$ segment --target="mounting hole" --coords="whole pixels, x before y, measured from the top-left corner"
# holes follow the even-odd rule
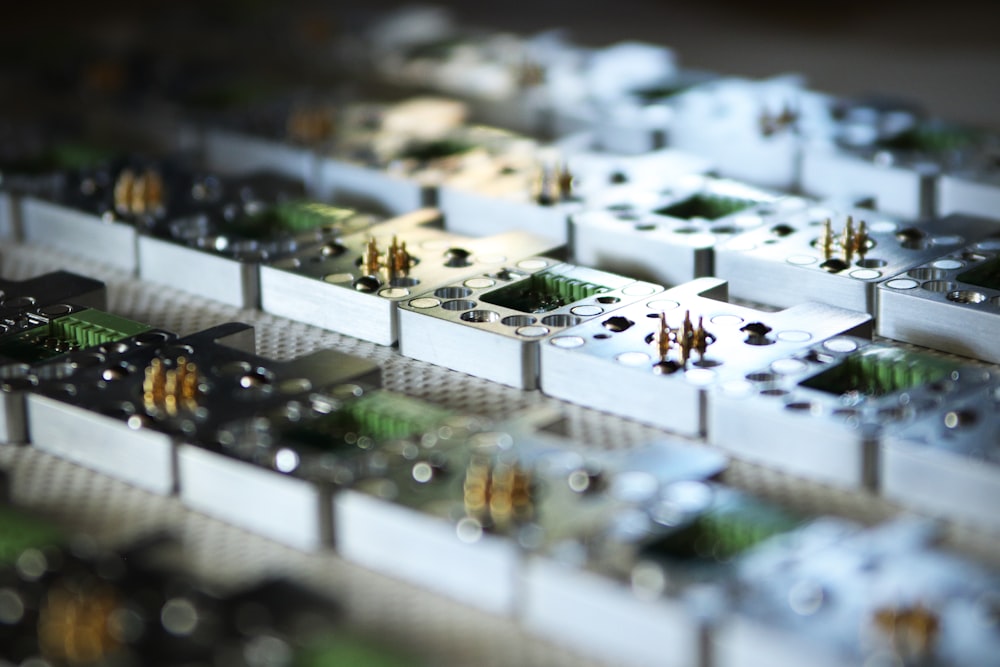
[[[441,304],[441,300],[431,297],[421,297],[410,301],[409,305],[414,308],[423,309],[433,308],[438,306]]]
[[[932,280],[922,284],[922,288],[928,291],[940,293],[951,292],[956,290],[957,285],[953,282],[948,281]]]
[[[526,337],[539,337],[547,335],[550,331],[547,327],[539,325],[530,325],[521,327],[516,330],[516,334]]]
[[[777,377],[774,373],[766,372],[755,372],[745,375],[746,379],[752,382],[773,382]]]
[[[418,278],[408,277],[397,277],[393,278],[389,281],[389,285],[393,287],[400,287],[405,288],[417,286],[420,282]]]
[[[521,327],[535,324],[538,320],[533,317],[525,315],[516,315],[505,317],[500,321],[503,325],[515,327]]]
[[[988,297],[984,294],[980,292],[972,290],[959,290],[950,292],[946,295],[948,300],[959,303],[972,304],[977,304],[985,302]]]
[[[460,317],[463,321],[478,323],[491,323],[500,320],[500,316],[498,312],[487,310],[472,310],[463,313]],[[460,303],[472,303],[473,308],[476,304],[473,302],[464,301]],[[451,302],[447,302],[443,305],[446,307]]]
[[[881,268],[887,265],[889,263],[886,260],[878,258],[866,258],[857,262],[857,265],[863,268],[875,269],[876,268]]]
[[[550,341],[552,345],[562,348],[569,349],[580,347],[584,345],[585,341],[582,337],[576,336],[560,336],[554,338]]]
[[[461,299],[468,296],[472,293],[472,290],[466,287],[456,286],[449,286],[436,289],[434,295],[443,299]]]
[[[596,302],[603,304],[612,304],[620,302],[620,297],[611,296],[601,296],[596,298]]]
[[[923,281],[930,280],[937,280],[943,278],[946,274],[945,270],[927,267],[913,269],[907,272],[907,276]]]
[[[564,314],[554,314],[544,317],[542,320],[542,324],[555,327],[569,327],[580,323],[581,319],[572,315]]]
[[[442,308],[452,311],[469,311],[477,306],[477,302],[471,300],[459,299],[443,302]],[[465,318],[465,316],[471,313],[466,313],[461,317],[467,321],[482,322],[489,322],[499,319],[499,315],[490,311],[477,311],[475,312],[490,313],[497,316],[491,319],[484,319],[482,320]]]

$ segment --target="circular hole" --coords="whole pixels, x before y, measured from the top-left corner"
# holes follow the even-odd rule
[[[537,319],[533,317],[525,315],[515,315],[513,316],[504,317],[501,321],[501,323],[507,326],[518,327],[532,325],[536,323]]]
[[[858,349],[858,344],[853,340],[845,338],[834,338],[828,340],[823,343],[823,346],[830,351],[844,353],[852,352]]]
[[[882,277],[882,272],[872,269],[858,269],[849,273],[850,277],[860,280],[872,280]]]
[[[466,287],[456,286],[441,287],[434,291],[434,295],[443,299],[461,299],[468,296],[472,293],[472,290]]]
[[[794,255],[787,257],[786,261],[791,264],[799,266],[807,266],[816,263],[818,260],[814,257],[806,255]]]
[[[44,306],[37,311],[41,314],[50,317],[57,317],[72,312],[72,307],[66,304],[54,304],[52,305]]]
[[[375,293],[381,286],[381,281],[374,276],[362,276],[353,281],[352,285],[356,291],[367,293]]]
[[[549,264],[545,260],[537,259],[528,259],[518,262],[517,266],[522,269],[529,270],[533,270],[545,268]]]
[[[136,345],[141,346],[151,346],[161,344],[169,340],[169,335],[164,332],[153,331],[139,334],[134,338]]]
[[[455,299],[443,303],[441,307],[447,310],[454,311],[469,311],[477,306],[477,302],[471,300]],[[481,322],[495,321],[499,316],[496,318],[483,320],[469,319],[466,321],[483,321]],[[481,312],[493,312],[491,311],[478,311]],[[464,316],[463,314],[463,319],[468,319]]]
[[[652,223],[642,223],[634,225],[635,231],[652,231],[656,230],[658,226]]]
[[[464,285],[469,288],[480,289],[492,287],[496,284],[494,280],[489,278],[474,278],[465,281]]]
[[[595,339],[601,340],[605,340],[611,338],[611,335],[606,333],[599,333],[592,336]]]
[[[801,412],[808,412],[812,410],[813,404],[809,402],[793,402],[785,404],[785,408],[789,410]]]
[[[596,302],[603,304],[612,304],[620,302],[620,297],[611,296],[601,296],[596,298]]]
[[[585,342],[583,338],[578,336],[560,336],[552,339],[551,344],[557,347],[570,349],[583,346]]]
[[[419,285],[419,279],[412,277],[407,276],[403,277],[394,277],[389,281],[389,285],[393,287],[404,288],[413,287]]]
[[[489,323],[498,321],[501,318],[498,312],[486,310],[472,310],[462,313],[461,319],[468,322],[479,323]],[[472,301],[473,306],[476,304]],[[462,302],[465,303],[471,303],[469,302]]]
[[[422,309],[433,308],[441,304],[441,300],[431,297],[421,297],[410,301],[409,305],[414,308]]]
[[[737,233],[739,231],[736,227],[729,225],[720,225],[711,228],[710,231],[715,234],[724,235],[729,235]]]
[[[776,333],[778,340],[785,342],[791,342],[800,343],[810,341],[813,335],[805,331],[793,330],[789,330]]]
[[[839,258],[832,258],[823,262],[820,267],[831,273],[837,273],[850,267],[846,262]]]
[[[773,226],[770,230],[771,233],[779,237],[786,237],[797,232],[796,228],[787,224],[784,223]]]
[[[12,308],[25,308],[34,305],[36,302],[35,298],[28,296],[22,296],[20,297],[13,297],[5,300],[3,304],[5,307]]]
[[[907,276],[923,281],[930,280],[936,280],[942,278],[946,275],[945,271],[935,268],[924,267],[913,269],[907,272]]]
[[[530,325],[521,327],[516,330],[516,334],[526,337],[540,337],[548,334],[549,330],[547,327],[538,325]]]
[[[886,283],[887,287],[894,289],[904,290],[913,289],[919,286],[918,281],[907,279],[894,279],[896,280],[891,280]]]
[[[677,234],[687,235],[688,234],[695,234],[700,232],[701,230],[695,227],[680,227],[673,230],[672,231]]]
[[[378,295],[385,298],[402,298],[410,295],[410,290],[405,287],[392,287],[383,289],[378,292]]]
[[[878,258],[868,258],[857,261],[857,265],[863,268],[867,268],[871,269],[885,267],[888,263],[886,260]]]
[[[622,332],[634,325],[634,322],[623,316],[613,316],[602,322],[602,326],[612,332]]]
[[[571,308],[571,312],[575,315],[583,317],[590,317],[602,314],[605,310],[599,306],[593,305],[582,305]]]
[[[988,297],[984,294],[980,292],[971,290],[959,290],[950,292],[946,295],[948,300],[959,303],[972,304],[982,303],[987,300]]]
[[[988,239],[977,244],[977,248],[981,250],[990,251],[995,251],[1000,250],[1000,239]]]
[[[467,267],[472,265],[471,256],[471,252],[462,248],[449,248],[444,254],[445,261],[444,266],[451,268],[458,268]]]
[[[944,270],[953,270],[961,268],[965,265],[963,262],[957,260],[947,259],[933,261],[933,267]]]
[[[953,282],[947,281],[934,280],[922,283],[922,288],[928,291],[942,293],[955,291],[957,285]]]
[[[580,318],[567,314],[556,314],[547,316],[542,319],[542,324],[554,327],[571,327],[581,322]]]
[[[752,382],[771,382],[775,380],[777,376],[775,374],[767,372],[755,372],[746,375],[746,379]]]
[[[347,283],[354,280],[354,274],[343,272],[341,273],[336,273],[328,274],[323,277],[323,280],[328,283],[335,284]]]
[[[785,396],[788,392],[786,390],[778,388],[771,388],[760,391],[760,394],[764,396],[775,397]]]
[[[615,357],[616,361],[627,366],[636,366],[645,365],[651,358],[645,353],[632,351],[634,352],[625,352],[620,354]]]

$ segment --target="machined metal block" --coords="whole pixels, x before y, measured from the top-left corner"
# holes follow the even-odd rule
[[[877,333],[882,336],[1000,364],[1000,341],[995,334],[1000,318],[1000,243],[997,238],[988,238],[912,268],[878,285]]]
[[[32,445],[41,450],[117,478],[154,493],[166,495],[172,493],[176,486],[174,443],[170,435],[150,430],[136,430],[124,421],[39,394],[28,394],[27,399],[27,415],[30,426]],[[87,433],[87,438],[79,437],[80,432]]]
[[[591,319],[587,322],[559,332],[541,345],[541,390],[548,395],[659,426],[674,432],[695,436],[713,435],[707,412],[715,409],[711,388],[744,378],[745,374],[780,357],[803,349],[812,343],[841,333],[870,334],[870,316],[812,302],[777,312],[765,312],[725,302],[727,283],[716,278],[700,278]]]
[[[938,220],[910,224],[860,209],[844,211],[824,206],[814,206],[786,216],[783,222],[739,235],[715,246],[715,275],[730,281],[732,297],[775,306],[786,306],[814,300],[875,315],[878,283],[913,267],[940,257],[990,233],[996,227],[991,221],[964,216],[951,216]]]
[[[171,241],[145,235],[138,238],[139,275],[144,280],[165,285],[241,308],[254,308],[260,304],[259,266],[257,262],[217,254],[211,251],[188,247]]]
[[[335,542],[338,553],[345,558],[371,569],[402,578],[472,606],[497,614],[512,616],[516,605],[516,579],[521,565],[521,554],[516,542],[506,538],[482,533],[465,524],[457,525],[442,518],[424,514],[417,510],[385,501],[360,492],[348,490],[337,494],[334,499]]]
[[[530,389],[539,385],[539,350],[549,339],[562,333],[567,328],[598,317],[635,301],[651,298],[663,290],[661,286],[541,257],[532,257],[498,266],[496,271],[483,273],[418,296],[400,304],[400,350],[405,355],[519,388]]]
[[[437,189],[437,206],[443,213],[447,229],[456,233],[477,236],[496,234],[516,230],[524,231],[544,237],[560,245],[567,243],[569,214],[579,206],[573,202],[542,205],[527,198],[519,199],[509,199],[486,192],[463,189],[445,183]]]
[[[207,130],[202,143],[203,161],[207,168],[230,174],[245,174],[260,171],[269,171],[303,182],[311,195],[319,196],[317,173],[318,163],[316,153],[310,148],[227,130]]]
[[[385,345],[393,345],[399,337],[397,305],[427,290],[434,290],[457,280],[500,269],[512,260],[555,249],[559,245],[532,234],[516,232],[475,239],[445,231],[434,226],[440,215],[435,209],[422,209],[379,225],[366,232],[344,236],[334,242],[261,268],[261,303],[265,311]]]
[[[997,589],[995,573],[977,564],[934,548],[927,542],[932,533],[922,524],[903,520],[825,540],[772,541],[750,555],[737,568],[734,587],[738,592],[730,614],[712,632],[714,664],[724,667],[790,666],[803,664],[856,665],[884,659],[903,664],[996,664],[1000,642],[989,619],[992,606],[987,602]]]
[[[539,557],[532,557],[526,565],[524,575],[525,601],[520,610],[522,621],[529,631],[587,654],[620,664],[681,667],[699,664],[702,645],[701,624],[689,604],[681,599],[641,599],[628,585],[605,576]]]
[[[714,246],[738,234],[765,225],[772,226],[784,221],[787,215],[807,209],[809,203],[799,198],[780,198],[775,194],[735,182],[707,177],[688,175],[654,189],[628,185],[611,188],[583,210],[571,216],[572,255],[575,261],[598,268],[671,285],[714,274]]]
[[[330,490],[313,481],[283,474],[249,462],[225,456],[195,445],[181,443],[177,453],[181,500],[186,506],[303,551],[315,551],[330,543]]]
[[[826,97],[805,89],[802,81],[796,76],[784,76],[765,80],[721,79],[705,82],[673,97],[670,145],[709,158],[723,176],[743,180],[755,185],[785,190],[795,189],[799,184],[803,136],[811,133],[810,123],[825,111]]]
[[[934,180],[938,170],[933,164],[903,165],[895,164],[892,160],[880,159],[881,153],[868,157],[830,146],[811,146],[805,149],[802,159],[802,190],[814,196],[849,201],[870,201],[873,208],[888,215],[893,215],[908,219],[914,219],[935,213],[927,203],[935,186]]]
[[[719,386],[709,400],[708,430],[710,442],[737,456],[842,487],[877,489],[879,476],[878,446],[883,439],[897,432],[916,415],[945,406],[960,396],[984,384],[990,376],[984,370],[928,355],[850,337],[835,337],[789,355],[772,357],[770,364],[761,364],[740,377]]]
[[[318,181],[315,195],[321,199],[359,207],[369,210],[382,210],[391,215],[402,215],[422,208],[429,199],[428,188],[418,179],[411,179],[369,166],[354,164],[334,158],[320,157],[318,161]]]
[[[0,239],[11,240],[18,240],[20,237],[19,208],[16,196],[12,193],[8,191],[0,191]]]
[[[982,525],[994,529],[1000,528],[1000,521],[995,510],[996,502],[1000,501],[1000,443],[996,437],[1000,423],[997,407],[1000,400],[1000,387],[995,379],[986,386],[919,416],[914,423],[887,437],[880,451],[880,492],[890,499],[934,515]]]
[[[978,173],[959,173],[943,173],[937,182],[937,193],[936,197],[938,214],[962,213],[996,219],[1000,217],[1000,180],[994,172]]]
[[[122,221],[104,219],[93,214],[77,210],[55,203],[28,196],[20,200],[23,241],[52,247],[69,254],[80,256],[132,272],[138,269],[137,241],[138,233],[134,225]]]

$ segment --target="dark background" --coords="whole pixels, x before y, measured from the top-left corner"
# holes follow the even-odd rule
[[[436,4],[451,7],[461,21],[523,33],[564,26],[578,43],[597,45],[623,39],[638,39],[673,47],[684,66],[737,75],[762,76],[791,72],[804,73],[815,89],[848,95],[877,92],[919,100],[934,114],[956,121],[1000,129],[1000,21],[995,4],[954,0],[925,9],[918,2],[845,0],[840,2],[707,0],[703,2],[635,0],[597,0],[573,4],[548,0],[479,3],[448,0]],[[41,86],[72,87],[73,67],[130,49],[142,51],[146,60],[137,68],[162,69],[164,59],[195,54],[225,74],[223,63],[241,62],[286,73],[324,68],[323,44],[338,31],[352,32],[379,11],[402,3],[379,0],[350,3],[295,0],[283,3],[248,0],[198,3],[136,0],[93,4],[61,2],[5,3],[0,24],[0,55],[5,73],[0,84],[0,101],[9,107],[29,98],[21,92]],[[84,75],[101,78],[99,68]],[[89,103],[85,93],[78,102]]]

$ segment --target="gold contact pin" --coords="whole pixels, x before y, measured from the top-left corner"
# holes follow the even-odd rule
[[[847,218],[846,225],[843,234],[841,244],[844,254],[845,263],[849,264],[853,261],[853,257],[855,248],[855,241],[853,217],[849,215]]]
[[[374,237],[368,240],[363,260],[362,267],[363,275],[377,275],[380,269],[379,254],[377,243]]]
[[[572,194],[573,184],[574,178],[567,165],[557,165],[557,171],[558,199],[562,201],[568,200]]]
[[[131,169],[125,168],[119,175],[115,183],[113,192],[114,206],[115,210],[121,214],[126,214],[130,212],[136,178],[134,173]]]
[[[823,224],[823,233],[820,242],[822,253],[823,251],[824,260],[830,260],[832,256],[833,242],[833,236],[831,223],[831,219],[827,218]]]
[[[660,321],[660,325],[657,337],[658,352],[661,362],[666,362],[671,345],[671,340],[672,330],[668,327],[665,313],[661,312],[659,317]]]
[[[868,249],[869,243],[869,239],[866,222],[863,220],[859,221],[857,232],[855,236],[855,250],[859,257],[863,259]]]
[[[699,361],[704,361],[708,346],[712,344],[716,341],[716,336],[705,330],[703,323],[703,316],[699,316],[698,325],[694,332],[692,346],[699,356]]]

